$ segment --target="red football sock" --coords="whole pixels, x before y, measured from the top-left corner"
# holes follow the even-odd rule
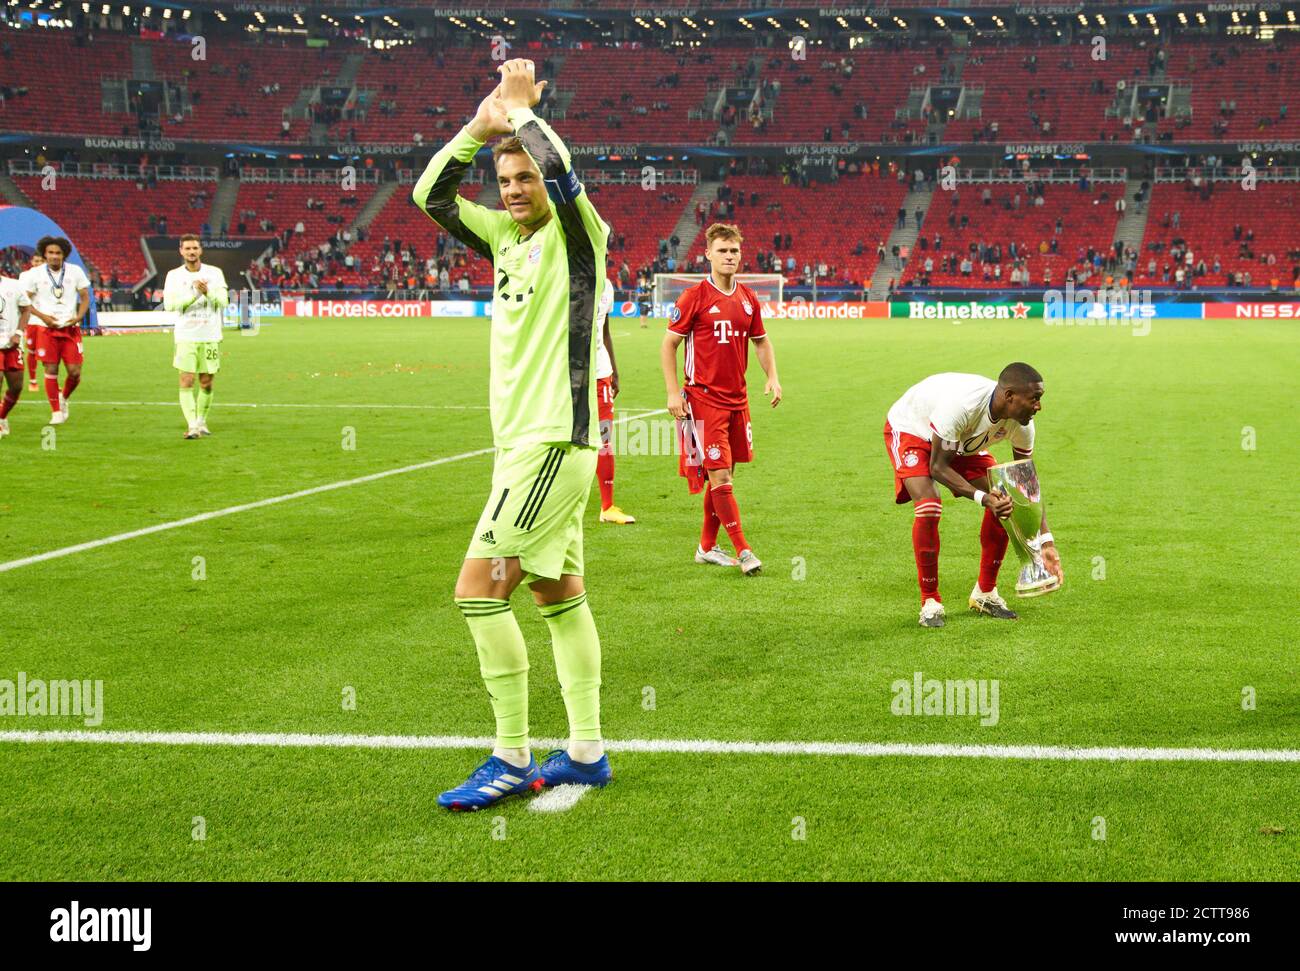
[[[60,411],[58,375],[46,373],[44,381],[46,394],[52,411]]]
[[[712,487],[706,485],[703,503],[704,518],[700,541],[700,547],[706,552],[712,549],[716,544],[721,523],[715,510]]]
[[[20,386],[18,390],[6,391],[0,403],[0,420],[6,418],[18,400],[21,390]]]
[[[27,368],[29,381],[34,381],[36,378],[38,359],[34,350],[27,353]]]
[[[981,591],[988,592],[995,588],[999,569],[1008,545],[1008,534],[991,510],[985,509],[980,532],[981,555],[978,585]]]
[[[615,457],[612,451],[607,454],[602,448],[597,458],[597,477],[600,494],[602,511],[613,505],[615,462]]]
[[[70,398],[73,392],[80,383],[80,374],[68,374],[64,386],[62,393],[65,400]]]
[[[730,483],[711,488],[715,513],[728,534],[737,555],[749,548],[741,527],[739,509],[733,493],[733,486]]]
[[[940,546],[939,526],[943,504],[939,498],[917,499],[914,504],[914,520],[912,537],[922,604],[929,598],[942,602],[938,588],[938,562]]]

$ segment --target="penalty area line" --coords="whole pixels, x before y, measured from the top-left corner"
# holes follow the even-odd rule
[[[495,448],[484,448],[369,474],[345,480],[320,485],[297,491],[207,512],[49,551],[0,564],[0,573],[141,537],[323,493],[377,481],[394,476],[436,467],[495,452]],[[616,419],[615,425],[667,411],[660,408],[658,411]]]
[[[761,742],[696,739],[631,740],[605,740],[604,746],[611,753],[758,755],[795,756],[942,758],[979,758],[1000,760],[1111,762],[1205,762],[1300,763],[1300,749],[1220,749],[1199,747],[1077,747],[1046,745],[1018,745],[800,742],[796,741]],[[0,743],[143,745],[221,747],[411,749],[491,749],[496,741],[490,737],[394,735],[327,735],[323,734],[111,731],[6,731],[0,731]],[[564,748],[565,742],[558,739],[532,739],[532,745],[539,749]]]
[[[334,403],[268,403],[230,402],[222,401],[217,408],[278,408],[301,409],[406,410],[489,410],[489,406],[481,405],[444,405],[389,403],[372,404]],[[164,402],[156,401],[101,401],[89,400],[83,401],[79,399],[78,406],[137,407],[158,407],[177,408],[177,401]]]

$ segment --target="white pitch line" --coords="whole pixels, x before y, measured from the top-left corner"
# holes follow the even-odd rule
[[[313,403],[253,403],[220,401],[219,408],[281,408],[314,409],[345,409],[368,410],[376,409],[399,410],[488,410],[490,406],[455,405],[385,404]],[[118,406],[162,407],[177,408],[177,401],[84,401],[79,399],[78,406]]]
[[[170,530],[322,493],[380,480],[393,476],[435,467],[470,458],[492,453],[495,448],[486,448],[378,472],[346,480],[329,483],[290,493],[212,511],[86,542],[7,562],[0,563],[0,573],[152,534]],[[647,417],[651,414],[664,413],[666,408],[654,412],[617,419],[615,424]]]
[[[552,813],[568,811],[591,790],[590,786],[575,784],[566,784],[547,789],[539,796],[529,802],[528,807],[530,811]]]
[[[923,744],[897,743],[775,742],[664,739],[660,740],[605,740],[604,747],[611,752],[634,752],[658,754],[703,754],[849,757],[976,758],[1003,760],[1110,762],[1225,762],[1300,763],[1300,749],[1231,749],[1147,747],[1077,747],[1042,745]],[[490,737],[389,735],[334,735],[274,733],[99,731],[7,731],[0,731],[0,742],[35,744],[79,743],[96,744],[240,747],[406,749],[491,749],[496,741]],[[564,741],[556,739],[532,739],[532,745],[539,749],[563,748]]]

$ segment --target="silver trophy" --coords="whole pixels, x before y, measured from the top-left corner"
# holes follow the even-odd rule
[[[1045,567],[1040,536],[1043,517],[1043,504],[1038,476],[1032,459],[1023,459],[991,467],[988,473],[990,488],[1009,496],[1014,504],[1011,516],[1001,521],[1021,563],[1021,569],[1014,589],[1018,597],[1033,597],[1045,595],[1059,588],[1060,580]]]

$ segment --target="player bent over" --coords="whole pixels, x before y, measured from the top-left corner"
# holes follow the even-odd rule
[[[28,379],[28,390],[34,392],[38,391],[38,384],[36,376],[39,359],[38,350],[40,343],[40,338],[44,325],[42,321],[33,315],[28,314],[25,324],[24,342]],[[44,264],[44,256],[37,252],[30,257],[30,266],[20,274],[18,280],[25,297],[27,290],[26,285],[30,275],[38,271]]]
[[[202,248],[198,235],[188,234],[181,237],[179,250],[184,264],[168,272],[164,287],[164,309],[177,315],[174,327],[175,352],[174,366],[179,372],[179,402],[187,422],[186,441],[211,435],[206,422],[212,403],[214,378],[220,367],[220,345],[223,338],[223,312],[228,303],[228,290],[223,271],[218,267],[201,264]],[[200,389],[196,395],[193,387],[197,373]]]
[[[919,623],[926,628],[944,626],[944,608],[938,589],[939,524],[943,507],[936,487],[941,484],[958,497],[972,499],[985,508],[980,534],[981,554],[979,577],[968,601],[971,610],[1000,619],[1018,619],[996,590],[997,575],[1009,540],[1000,520],[1012,514],[1012,502],[1006,495],[989,491],[988,470],[997,463],[986,447],[1009,439],[1016,459],[1031,457],[1035,435],[1033,416],[1040,410],[1044,384],[1041,375],[1026,363],[1012,363],[1003,368],[997,381],[971,374],[947,373],[934,375],[909,388],[889,410],[884,429],[885,445],[895,472],[895,503],[914,503],[913,544],[922,604]],[[1043,517],[1043,554],[1046,567],[1060,578],[1060,559]]]
[[[618,373],[609,326],[609,313],[612,308],[614,289],[613,284],[606,278],[600,301],[596,370],[599,426],[601,445],[597,459],[597,478],[601,501],[600,522],[623,525],[635,523],[636,519],[614,504],[615,457],[612,439],[614,414],[613,405],[619,391]]]
[[[4,380],[4,394],[0,401],[0,439],[10,434],[8,415],[18,400],[23,389],[23,368],[22,357],[23,319],[27,316],[20,304],[23,299],[23,293],[19,281],[0,276],[0,367]]]
[[[68,420],[68,400],[80,382],[83,359],[81,323],[90,308],[90,284],[82,268],[66,262],[73,249],[67,238],[45,236],[38,241],[36,250],[44,256],[45,265],[28,271],[25,284],[31,314],[45,324],[36,353],[44,366],[46,395],[51,408],[50,425],[62,424]],[[62,390],[58,384],[60,363],[66,367],[67,377]]]
[[[499,68],[503,80],[480,105],[472,121],[434,156],[413,190],[413,200],[446,231],[494,263],[495,295],[490,335],[490,412],[496,449],[491,491],[472,538],[455,589],[455,600],[469,626],[496,721],[496,747],[463,784],[440,794],[438,805],[454,810],[477,810],[510,795],[567,782],[603,786],[612,776],[602,745],[599,717],[601,647],[584,588],[582,522],[596,466],[597,412],[594,375],[597,313],[609,232],[572,170],[569,152],[548,125],[532,113],[546,82],[535,83],[533,62],[515,58]],[[528,584],[549,631],[570,727],[569,750],[553,752],[540,767],[529,751],[527,649],[508,599],[520,583]],[[485,141],[496,135],[510,136],[492,148],[504,211],[489,210],[457,195],[457,186]]]
[[[741,264],[741,233],[735,225],[712,224],[706,232],[706,255],[712,270],[704,281],[685,290],[669,313],[670,323],[661,348],[661,363],[667,391],[667,410],[681,423],[682,444],[679,471],[687,480],[692,494],[704,490],[704,522],[695,557],[696,563],[739,567],[745,576],[757,574],[762,565],[744,535],[733,485],[734,464],[753,461],[752,434],[745,376],[750,341],[755,342],[755,354],[767,377],[764,395],[771,395],[774,409],[783,399],[771,342],[764,328],[760,305],[754,292],[735,278]],[[720,526],[726,530],[738,557],[729,557],[716,543]],[[684,343],[685,389],[677,381],[677,348]]]

